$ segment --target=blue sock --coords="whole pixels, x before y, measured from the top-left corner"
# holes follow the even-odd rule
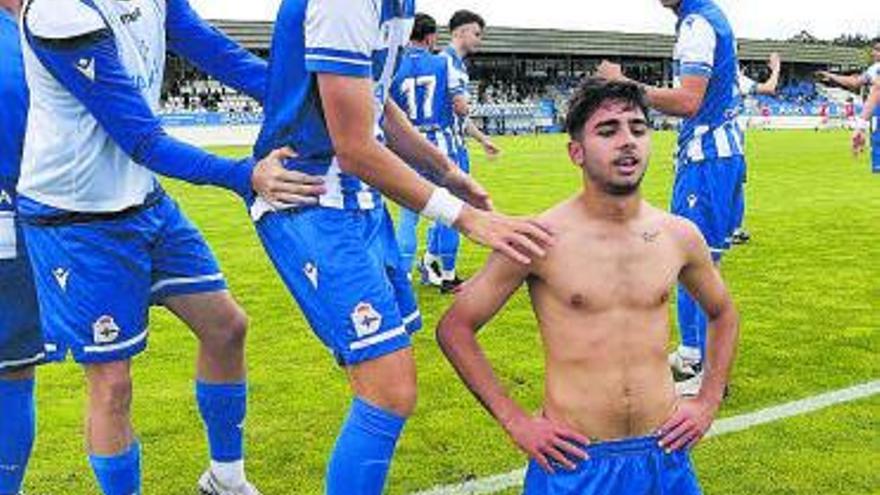
[[[0,495],[16,494],[20,491],[28,462],[34,442],[35,428],[34,378],[23,380],[0,380],[0,439]]]
[[[326,495],[381,495],[395,447],[406,420],[402,417],[374,406],[356,396],[353,402],[347,418],[338,437],[328,468],[326,483]]]
[[[196,396],[201,416],[206,428],[212,461],[221,462],[231,462],[243,459],[243,424],[246,415],[247,397],[247,383],[235,383],[212,384],[196,381]]]
[[[705,349],[707,326],[707,318],[697,302],[680,283],[678,286],[678,318],[682,344],[684,346],[699,350],[701,356],[705,356]]]
[[[128,450],[120,454],[111,456],[90,455],[89,460],[103,494],[108,495],[139,495],[141,491],[140,443],[135,441]]]

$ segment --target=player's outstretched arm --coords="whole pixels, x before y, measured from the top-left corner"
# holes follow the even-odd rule
[[[318,72],[317,76],[319,91],[329,133],[341,167],[345,172],[356,176],[377,188],[393,200],[428,217],[437,219],[460,230],[473,241],[501,251],[519,262],[529,263],[532,258],[545,256],[545,247],[552,240],[549,232],[535,221],[512,219],[496,213],[483,211],[472,207],[455,198],[444,189],[437,188],[421,177],[388,148],[380,144],[374,137],[373,82],[368,78]]]
[[[858,91],[865,83],[864,77],[860,74],[850,75],[843,75],[837,74],[827,71],[816,71],[816,76],[820,81],[828,83],[834,83],[852,91]]]
[[[710,72],[703,65],[693,66],[693,75],[684,75],[681,79],[681,85],[676,88],[661,88],[645,85],[626,77],[623,73],[620,65],[605,60],[597,67],[596,76],[611,80],[626,81],[642,85],[650,106],[668,115],[683,117],[692,117],[699,111],[706,93],[708,86]]]
[[[241,46],[224,34],[203,20],[192,8],[188,0],[167,0],[167,12],[165,25],[169,49],[194,64],[200,69],[224,84],[244,93],[264,104],[267,89],[268,71],[267,63]]]
[[[112,32],[101,24],[84,33],[69,37],[59,38],[33,33],[26,19],[25,26],[27,41],[42,64],[64,89],[70,92],[85,107],[120,148],[136,162],[160,174],[196,184],[209,184],[229,189],[244,197],[251,197],[254,191],[276,204],[286,197],[307,197],[306,202],[313,201],[312,195],[319,193],[321,186],[307,177],[292,174],[284,170],[280,163],[287,151],[276,151],[258,164],[252,159],[232,160],[219,157],[168,136],[133,80],[122,64]]]
[[[495,375],[491,365],[476,338],[476,332],[498,312],[521,285],[529,274],[529,268],[513,262],[497,253],[493,253],[482,271],[470,280],[457,295],[454,303],[445,314],[438,325],[436,336],[442,350],[462,380],[477,399],[505,430],[517,446],[549,472],[553,472],[551,460],[555,461],[569,469],[574,469],[574,464],[567,458],[566,454],[586,459],[586,454],[576,444],[585,444],[589,441],[582,436],[545,418],[531,416],[509,396]]]
[[[670,450],[693,447],[708,431],[721,404],[734,359],[738,338],[738,316],[731,297],[717,269],[714,265],[704,238],[695,226],[686,220],[679,220],[676,231],[686,261],[678,279],[696,299],[707,316],[709,327],[703,382],[698,396],[691,400],[685,400],[679,403],[674,414],[661,428],[661,445]]]

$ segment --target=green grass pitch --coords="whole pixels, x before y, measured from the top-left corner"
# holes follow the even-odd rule
[[[754,236],[750,244],[735,249],[725,260],[724,272],[742,315],[742,335],[731,395],[720,415],[729,416],[880,378],[880,175],[871,175],[866,157],[856,160],[847,153],[847,135],[841,132],[750,132],[747,226]],[[325,462],[350,399],[343,374],[312,334],[264,254],[240,203],[231,194],[169,182],[166,187],[203,231],[218,256],[233,292],[252,318],[248,342],[250,401],[247,428],[247,464],[249,476],[266,495],[320,494]],[[706,494],[880,494],[880,396],[706,441],[694,454]],[[523,465],[524,459],[459,382],[433,342],[433,327],[450,300],[430,290],[418,289],[426,327],[416,338],[420,391],[419,405],[404,434],[389,478],[389,494],[404,494],[434,486],[504,472]],[[207,450],[193,395],[195,340],[188,330],[161,308],[152,311],[149,350],[134,361],[134,422],[144,448],[144,485],[146,495],[193,494],[195,481],[207,464]],[[73,363],[40,368],[38,380],[38,438],[26,484],[29,495],[98,494],[85,457],[81,421],[84,405],[83,375]],[[562,135],[497,139],[505,154],[488,162],[478,149],[473,152],[475,173],[505,213],[535,214],[579,190],[580,172],[569,164]],[[511,393],[529,409],[540,404],[542,363],[536,326],[522,291],[484,332],[481,340]],[[672,133],[656,133],[652,163],[644,185],[645,196],[656,205],[666,206],[671,186]],[[466,242],[459,269],[466,275],[478,269],[487,252]],[[227,155],[242,155],[246,148],[217,150]]]

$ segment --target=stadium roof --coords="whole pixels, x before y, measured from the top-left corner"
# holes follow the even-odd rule
[[[674,39],[671,35],[592,31],[567,31],[563,30],[499,27],[491,27],[483,45],[482,54],[498,55],[607,57],[625,57],[655,59],[666,59],[672,52]],[[863,67],[867,61],[865,52],[855,48],[787,42],[744,39],[741,43],[740,58],[745,61],[764,60],[774,51],[779,52],[784,62],[818,65],[830,65],[845,68]],[[238,21],[220,20],[213,23],[249,49],[268,50],[270,42],[272,23],[261,21]],[[441,28],[441,41],[445,42],[446,30]]]

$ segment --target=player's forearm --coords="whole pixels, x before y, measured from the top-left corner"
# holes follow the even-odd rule
[[[412,164],[422,169],[435,172],[438,176],[443,177],[454,169],[454,165],[442,152],[415,129],[398,106],[389,100],[386,106],[384,125],[388,146],[396,154],[407,163]]]
[[[483,407],[506,429],[515,418],[526,414],[521,407],[512,400],[498,381],[491,366],[476,339],[476,330],[473,326],[458,321],[454,308],[441,320],[437,330],[437,339],[440,347],[460,378]]]
[[[661,88],[644,86],[648,102],[651,107],[665,114],[680,117],[691,117],[697,114],[702,103],[702,98],[682,88]]]
[[[775,94],[778,86],[779,77],[780,75],[778,71],[773,71],[770,76],[765,82],[758,84],[756,88],[756,92],[760,94],[771,95]]]
[[[488,136],[487,136],[476,126],[472,120],[468,119],[466,127],[466,133],[475,139],[481,144],[485,145],[488,140]]]
[[[738,316],[732,301],[728,300],[718,313],[710,317],[708,336],[706,347],[706,363],[705,376],[701,388],[700,397],[716,405],[720,404],[723,398],[724,389],[728,382],[735,355],[739,335],[738,322]]]
[[[863,83],[862,78],[858,75],[847,75],[847,76],[835,74],[828,74],[830,79],[837,84],[853,91],[858,91],[862,87]]]

